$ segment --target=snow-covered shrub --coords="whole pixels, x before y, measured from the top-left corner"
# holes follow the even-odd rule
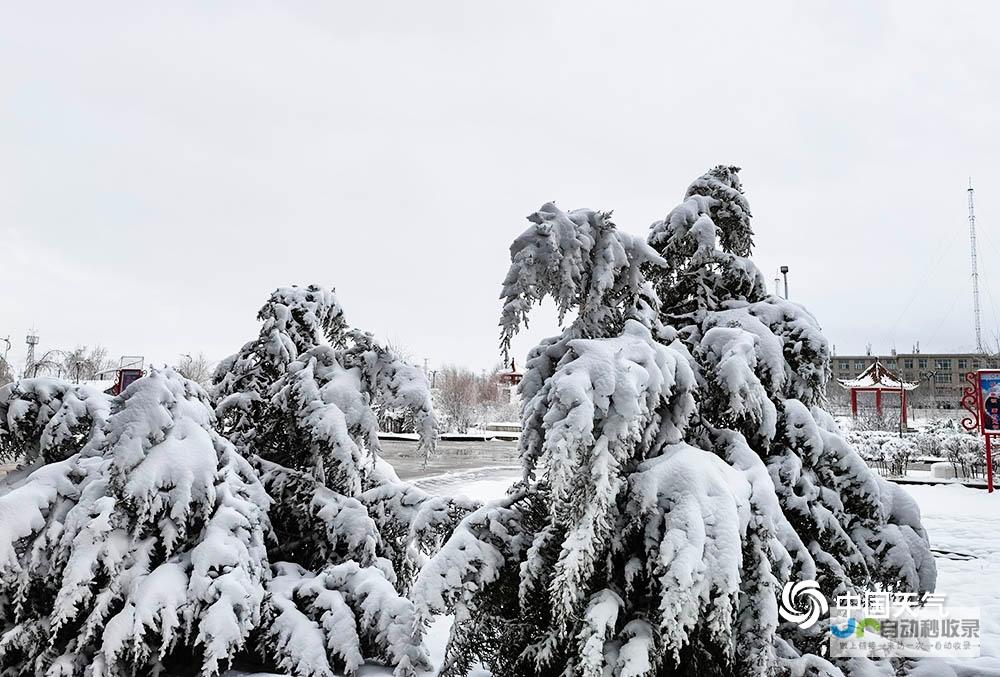
[[[951,463],[957,476],[970,477],[977,466],[985,466],[985,451],[981,446],[981,442],[979,436],[957,433],[945,436],[941,443],[941,451],[946,459]]]
[[[916,434],[915,438],[915,442],[917,453],[922,456],[929,457],[937,457],[942,453],[945,436],[935,431],[927,431]]]
[[[888,469],[889,474],[899,476],[905,475],[909,463],[916,454],[917,448],[913,440],[908,438],[892,437],[885,441],[882,447],[882,453],[885,459]]]
[[[52,377],[36,377],[23,379],[0,387],[0,462],[48,463],[64,459],[80,450],[95,431],[99,431],[109,413],[111,397],[93,387],[73,384]]]
[[[499,674],[571,676],[842,674],[818,654],[824,635],[779,622],[776,597],[786,580],[816,579],[828,596],[880,583],[916,592],[933,589],[936,573],[916,506],[902,491],[873,474],[821,407],[829,371],[829,346],[815,319],[802,306],[768,295],[762,276],[748,257],[752,244],[749,208],[734,167],[717,167],[690,185],[682,204],[653,225],[647,244],[618,231],[604,213],[581,210],[565,213],[549,203],[528,219],[534,224],[511,246],[512,265],[504,283],[501,345],[505,348],[535,302],[550,294],[563,314],[576,311],[576,319],[558,336],[545,340],[530,353],[521,392],[524,403],[520,450],[525,475],[504,500],[471,513],[419,575],[412,594],[422,617],[451,610],[456,614],[443,674],[464,674],[479,659]]]
[[[925,425],[922,432],[928,433],[949,434],[961,432],[957,421],[953,418],[936,417],[929,420]]]
[[[259,623],[268,572],[265,544],[267,497],[250,464],[213,428],[214,417],[203,389],[167,368],[134,382],[113,404],[102,429],[76,454],[40,467],[25,478],[0,490],[0,663],[8,675],[55,675],[218,674],[244,646]]]
[[[873,433],[869,431],[849,431],[844,433],[844,438],[856,451],[869,466],[877,467],[887,472],[885,464],[885,456],[882,449],[884,443],[888,438],[880,433]]]

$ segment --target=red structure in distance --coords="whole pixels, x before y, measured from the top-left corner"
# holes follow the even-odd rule
[[[877,413],[881,416],[883,412],[883,393],[888,392],[898,395],[901,408],[901,422],[905,428],[907,417],[907,392],[917,388],[919,384],[906,382],[900,379],[877,360],[854,379],[848,380],[838,380],[843,388],[850,390],[852,413],[855,418],[858,414],[858,393],[874,392],[875,398],[875,405]]]

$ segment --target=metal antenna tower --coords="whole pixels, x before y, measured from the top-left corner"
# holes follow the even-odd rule
[[[28,349],[25,366],[24,375],[26,377],[36,375],[31,373],[32,368],[35,362],[35,347],[39,342],[39,337],[33,329],[26,337],[26,342]]]
[[[984,353],[981,335],[980,306],[977,253],[976,234],[976,226],[974,210],[974,191],[970,177],[969,181],[968,198],[970,237],[972,272],[973,298],[975,326],[976,348],[978,353]]]

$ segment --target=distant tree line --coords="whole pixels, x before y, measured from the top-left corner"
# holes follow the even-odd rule
[[[30,365],[26,365],[24,377],[55,376],[75,382],[97,380],[111,380],[115,378],[115,369],[118,365],[117,361],[110,357],[107,348],[99,343],[92,346],[80,345],[71,350],[51,349],[43,352]],[[173,365],[174,369],[183,376],[204,386],[210,385],[214,364],[200,351],[197,355],[185,354]],[[12,382],[17,376],[7,360],[0,359],[0,385]]]
[[[466,432],[471,428],[484,425],[488,422],[502,420],[519,420],[519,409],[516,403],[511,403],[507,389],[501,385],[499,376],[503,370],[498,366],[489,372],[477,373],[468,368],[454,365],[447,365],[435,374],[433,390],[436,410],[442,415],[443,429],[455,432]]]

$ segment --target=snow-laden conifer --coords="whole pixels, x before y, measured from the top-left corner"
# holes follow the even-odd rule
[[[213,395],[217,401],[216,412],[227,437],[242,450],[248,439],[252,439],[270,388],[285,372],[288,365],[302,352],[314,346],[337,341],[345,328],[343,310],[332,291],[312,285],[307,287],[283,287],[274,291],[257,316],[262,325],[257,337],[244,345],[240,351],[220,361],[213,376]]]
[[[217,370],[213,404],[199,386],[168,369],[153,371],[115,398],[54,379],[28,379],[0,388],[0,454],[23,465],[0,486],[0,668],[4,675],[218,674],[235,659],[258,660],[296,676],[353,673],[366,661],[383,662],[405,676],[428,666],[413,605],[405,595],[417,571],[474,503],[430,495],[401,481],[378,455],[378,431],[373,406],[408,411],[428,451],[433,449],[437,428],[426,376],[364,332],[348,328],[333,293],[318,287],[276,290],[260,312],[261,333]]]
[[[219,674],[246,645],[252,631],[259,626],[268,572],[265,544],[267,497],[252,467],[214,428],[214,416],[203,389],[165,368],[135,382],[113,403],[99,434],[93,434],[79,452],[41,467],[0,490],[0,664],[8,675],[52,675]]]
[[[71,384],[60,379],[48,377],[36,377],[19,380],[0,387],[0,461],[7,463],[48,463],[64,459],[80,450],[89,439],[92,433],[100,430],[109,413],[111,397],[91,386]]]
[[[273,573],[265,606],[259,655],[272,666],[303,676],[329,675],[336,670],[354,671],[365,659],[393,665],[397,675],[409,675],[427,664],[411,602],[405,596],[417,570],[463,516],[475,506],[469,501],[435,497],[400,481],[390,466],[380,459],[375,405],[411,412],[426,453],[433,449],[437,430],[427,378],[421,370],[402,361],[369,334],[349,327],[333,294],[315,287],[278,289],[261,311],[262,333],[221,366],[216,375],[215,393],[224,433],[233,436],[254,465],[273,503],[269,515],[274,535],[268,551]]]
[[[830,348],[815,319],[802,306],[768,295],[761,275],[748,257],[753,246],[749,207],[735,168],[719,166],[693,182],[680,205],[651,227],[647,246],[618,231],[603,214],[583,210],[565,213],[548,204],[530,218],[533,224],[511,247],[512,266],[504,282],[501,345],[505,349],[533,303],[549,294],[563,314],[576,311],[576,317],[560,336],[545,340],[530,353],[522,389],[524,430],[520,441],[524,478],[504,500],[471,513],[419,575],[413,593],[421,616],[452,610],[456,617],[444,673],[463,674],[479,659],[503,675],[711,675],[840,674],[858,667],[858,661],[837,666],[817,655],[824,637],[820,625],[805,632],[792,624],[779,625],[777,598],[785,581],[813,579],[828,596],[886,584],[917,593],[933,589],[936,572],[916,507],[901,490],[873,475],[822,408]]]
[[[650,323],[654,321],[653,305],[655,298],[641,271],[641,265],[652,262],[664,263],[658,254],[641,239],[618,230],[607,213],[581,209],[564,212],[551,202],[527,217],[534,225],[517,238],[510,248],[511,266],[504,281],[501,296],[504,303],[500,320],[502,350],[506,353],[513,335],[527,323],[531,307],[548,295],[555,301],[560,321],[572,310],[579,315],[571,327],[574,336],[603,336],[619,331],[625,319],[635,317]]]
[[[437,426],[426,376],[420,369],[400,359],[368,333],[347,327],[343,309],[332,291],[311,284],[307,287],[285,287],[275,290],[258,314],[261,326],[258,336],[244,345],[239,352],[222,360],[217,367],[213,380],[213,397],[217,403],[216,410],[224,434],[248,454],[251,444],[261,445],[262,426],[274,421],[267,411],[276,388],[288,388],[290,379],[277,386],[293,363],[308,365],[310,358],[305,354],[316,348],[326,349],[328,354],[318,358],[326,370],[330,370],[335,362],[350,382],[339,388],[343,394],[353,398],[356,411],[348,412],[363,429],[366,444],[378,451],[377,421],[367,412],[376,402],[388,408],[411,411],[425,451],[431,453],[436,440]]]

